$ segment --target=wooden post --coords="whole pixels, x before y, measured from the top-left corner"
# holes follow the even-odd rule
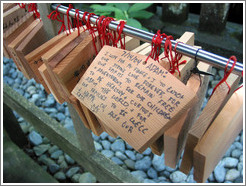
[[[37,6],[38,4],[39,13],[40,11],[40,16],[42,20],[44,23],[44,28],[47,34],[49,39],[50,39],[56,35],[57,35],[57,26],[55,22],[56,21],[52,21],[47,18],[47,14],[48,16],[52,11],[50,7],[51,3],[38,3]]]
[[[189,4],[187,3],[163,3],[162,6],[162,20],[165,22],[177,23],[181,23],[187,20],[189,11]]]
[[[3,104],[3,125],[5,130],[8,134],[9,138],[18,146],[21,148],[24,148],[22,147],[28,144],[28,143],[27,139],[25,135],[20,127],[19,123],[18,122],[11,109],[5,104]]]
[[[59,30],[61,26],[61,23],[57,21],[55,21],[48,19],[47,15],[49,15],[53,10],[51,8],[51,3],[38,3],[38,7],[42,21],[44,22],[44,28],[48,35],[49,39],[53,38],[56,34],[57,35]],[[64,19],[65,25],[67,25],[67,19]],[[62,17],[62,14],[61,15]],[[71,18],[70,19],[71,21]]]
[[[228,14],[229,8],[229,3],[204,3],[201,5],[201,9],[199,23],[199,30],[209,32],[215,34],[220,34],[225,28]]]
[[[82,150],[84,150],[89,155],[95,152],[95,148],[93,140],[91,133],[91,131],[85,127],[83,123],[78,115],[78,114],[75,109],[74,109],[72,104],[68,103],[69,112],[73,121],[74,126],[76,133],[78,141]]]

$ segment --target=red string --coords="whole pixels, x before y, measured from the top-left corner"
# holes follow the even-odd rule
[[[33,12],[33,15],[35,19],[38,18],[41,20],[40,18],[40,14],[37,10],[37,4],[35,3],[30,3],[28,6],[28,12]]]
[[[182,54],[178,53],[176,50],[177,47],[180,42],[178,42],[175,44],[174,51],[174,57],[173,55],[172,48],[172,44],[171,40],[173,40],[173,37],[171,36],[167,36],[166,39],[164,49],[164,53],[165,57],[163,58],[167,58],[169,62],[170,66],[169,72],[172,74],[174,74],[177,70],[179,74],[180,77],[180,72],[179,67],[181,64],[185,64],[186,62],[186,60],[184,60],[181,62],[179,62],[182,57]],[[170,58],[169,56],[170,54]]]
[[[148,60],[150,56],[153,59],[158,61],[159,63],[159,57],[161,49],[161,44],[163,39],[167,37],[167,35],[165,33],[161,34],[160,35],[160,30],[158,30],[156,34],[153,36],[151,46],[152,44],[152,48],[151,51],[146,60],[147,63]]]
[[[123,36],[124,40],[123,42],[121,37],[123,30],[126,23],[125,21],[120,21],[120,22],[117,27],[118,38],[115,40],[115,44],[117,47],[117,44],[120,40],[120,45],[121,49],[125,49],[125,33]]]
[[[29,4],[28,5],[28,12],[33,12],[34,19],[39,18],[41,22],[40,15],[40,14],[37,9],[37,4],[35,3],[31,3]],[[20,8],[24,8],[25,9],[27,4],[25,3],[16,3],[18,4]]]
[[[96,27],[91,26],[90,22],[90,18],[92,15],[96,15],[93,13],[84,12],[84,14],[82,20],[86,25],[87,29],[88,29],[90,34],[91,34],[94,47],[96,54],[98,54],[98,49],[97,51],[96,43],[95,43],[96,41],[96,37],[95,33],[96,31]],[[85,17],[88,13],[89,15],[87,17],[87,22],[85,18]]]
[[[229,88],[228,93],[230,92],[231,88],[227,82],[226,81],[229,76],[233,70],[236,64],[237,60],[235,56],[231,56],[228,61],[225,68],[224,72],[224,76],[221,80],[214,88],[212,93],[210,97],[211,97],[217,88],[219,86],[223,83],[225,82],[227,84],[228,88]],[[230,62],[230,60],[232,60],[235,62],[232,64],[232,68],[231,66],[230,70],[227,71],[228,66]]]
[[[171,63],[169,64],[173,64],[172,65],[169,71],[171,72],[169,73],[173,73],[171,74],[175,73],[176,69],[178,72],[180,77],[180,72],[179,67],[181,64],[185,64],[186,62],[186,60],[184,60],[181,62],[179,62],[182,57],[182,54],[178,53],[177,53],[176,49],[178,45],[180,42],[177,42],[175,45],[174,51],[175,55],[175,56],[173,59],[172,52],[170,53],[171,57]]]
[[[66,31],[66,26],[64,20],[64,15],[62,15],[62,19],[60,13],[59,14],[58,9],[60,5],[60,4],[55,8],[57,9],[53,11],[48,15],[47,16],[48,18],[52,20],[57,20],[57,21],[62,23],[62,24],[59,31],[58,32],[59,35],[61,31],[63,31],[61,30]]]
[[[101,16],[97,18],[96,22],[97,30],[99,34],[99,39],[101,48],[103,46],[103,42],[102,35],[103,31],[102,22],[105,17],[106,16]]]
[[[67,23],[69,34],[71,34],[71,30],[70,29],[74,27],[73,26],[70,20],[69,11],[73,8],[72,4],[69,4],[69,8],[68,8],[66,13],[67,17]],[[70,27],[71,25],[71,28]]]
[[[20,8],[25,8],[26,7],[26,3],[16,3],[18,4]]]
[[[74,27],[77,27],[78,33],[78,37],[80,34],[80,27],[82,27],[83,25],[81,21],[80,22],[79,9],[75,9],[75,16],[74,20],[73,24],[74,22]],[[84,27],[83,26],[84,31],[85,31]]]
[[[168,36],[164,33],[161,34],[159,29],[156,34],[153,36],[152,41],[152,47],[151,51],[146,60],[146,63],[149,58],[150,57],[155,60],[159,62],[159,57],[161,49],[161,44],[163,39],[166,38],[165,44],[164,47],[164,57],[161,59],[167,58],[170,65],[170,67],[169,72],[173,74],[176,72],[174,71],[178,71],[180,77],[180,73],[179,66],[186,63],[186,60],[179,62],[182,57],[182,54],[179,54],[176,50],[177,47],[179,42],[177,42],[174,48],[174,57],[173,55],[172,48],[172,44],[171,40],[173,40],[173,38],[172,36]]]
[[[111,17],[107,17],[103,20],[102,24],[103,30],[102,29],[103,33],[102,31],[103,37],[103,42],[105,46],[105,44],[108,45],[113,45],[115,48],[117,45],[116,43],[115,45],[116,33],[117,32],[109,30],[109,25],[111,21],[113,21],[115,20]]]

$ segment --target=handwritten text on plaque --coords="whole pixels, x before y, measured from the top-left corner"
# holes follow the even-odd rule
[[[191,106],[195,93],[190,90],[182,83],[155,61],[150,58],[146,64],[144,64],[146,56],[108,46],[104,46],[103,48],[94,60],[72,92],[73,95],[78,99],[99,118],[110,128],[118,134],[123,139],[127,142],[136,150],[140,152],[144,150],[155,140],[161,135],[166,128],[176,121],[180,114],[185,110]]]

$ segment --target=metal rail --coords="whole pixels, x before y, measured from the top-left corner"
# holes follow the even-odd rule
[[[228,59],[226,58],[201,49],[198,50],[198,49],[192,46],[181,43],[179,43],[176,48],[177,52],[192,58],[195,59],[205,62],[215,67],[222,69],[224,69],[227,63]],[[151,43],[153,38],[154,34],[149,32],[126,25],[124,26],[123,32],[124,34],[138,39],[145,42]],[[232,73],[236,74],[237,75],[242,76],[243,69],[243,65],[241,62],[237,62]],[[116,31],[117,29],[117,25],[120,24],[116,21],[112,21],[109,25],[109,29]],[[61,5],[57,9],[59,13],[66,14],[68,7]],[[97,21],[98,16],[95,15],[90,17],[90,22],[94,24],[96,24],[96,19]],[[75,9],[71,9],[69,12],[69,15],[74,18],[75,16]],[[57,10],[56,9],[59,4],[52,4],[51,7],[53,10]],[[174,48],[177,42],[178,41],[172,40],[172,47]],[[83,11],[79,11],[80,15],[79,15],[82,20],[82,18],[84,13]],[[233,61],[231,60],[228,66],[228,67],[232,68]],[[164,46],[165,42],[165,38],[162,42],[162,46]],[[88,18],[86,15],[85,17],[86,21]]]

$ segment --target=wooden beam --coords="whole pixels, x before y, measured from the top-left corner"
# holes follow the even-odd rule
[[[185,173],[188,174],[193,164],[193,151],[196,145],[200,140],[210,125],[216,117],[228,100],[229,99],[236,88],[240,80],[240,77],[233,74],[230,74],[230,75],[227,80],[228,85],[231,87],[230,92],[226,83],[225,82],[220,85],[213,94],[208,101],[207,105],[206,105],[201,114],[189,131],[184,153],[181,165],[180,170]]]
[[[88,156],[84,149],[80,149],[78,141],[74,135],[66,129],[53,119],[51,118],[32,103],[28,102],[24,97],[19,95],[18,93],[11,89],[8,85],[4,84],[3,87],[3,97],[4,103],[14,110],[20,115],[28,122],[34,126],[36,130],[37,130],[49,139],[52,143],[56,145],[60,148],[77,162],[88,171],[89,171],[96,176],[99,182],[112,183],[121,182],[128,183],[132,183],[139,182],[136,178],[124,169],[118,165],[117,165],[100,153],[95,151],[92,155]]]
[[[244,93],[242,88],[233,94],[219,114],[211,125],[206,132],[200,141],[199,141],[194,150],[194,157],[193,161],[194,165],[194,179],[198,182],[205,182],[214,169],[215,167],[223,156],[226,151],[233,142],[243,128],[243,103]]]
[[[16,183],[58,183],[59,182],[46,171],[35,161],[25,153],[22,149],[17,146],[5,135],[5,131],[2,133],[4,134],[2,139],[3,139],[3,171],[3,183],[7,184]]]
[[[68,104],[69,112],[73,121],[73,124],[76,132],[76,136],[80,145],[80,148],[86,152],[88,156],[95,152],[94,140],[93,140],[90,129],[86,128],[86,127],[85,123],[81,120],[81,117],[78,111],[74,105],[69,103]],[[88,123],[87,124],[88,126]]]
[[[150,44],[149,43],[145,43],[141,45],[132,50],[132,52],[138,53],[145,49],[146,48],[150,46]]]
[[[70,103],[67,103],[73,106],[73,108],[68,107],[70,108],[70,110],[74,111],[72,110],[76,110],[77,114],[85,127],[88,129],[90,129],[90,127],[86,117],[81,106],[79,102],[80,101],[76,99],[76,96],[75,98],[72,94],[70,97]],[[74,120],[77,121],[76,117],[74,117]],[[75,115],[74,113],[73,115]]]
[[[18,121],[17,120],[11,109],[5,104],[3,104],[3,125],[4,129],[8,134],[9,137],[18,147],[23,148],[26,144],[27,146],[28,142],[27,138],[23,132]]]

